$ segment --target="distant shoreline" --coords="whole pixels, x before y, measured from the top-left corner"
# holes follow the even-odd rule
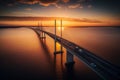
[[[98,28],[107,27],[116,28],[120,28],[120,26],[70,26],[65,28],[85,28],[94,27]],[[27,27],[25,28],[32,27],[39,27],[37,26],[0,26],[0,28],[14,28]],[[42,26],[45,27],[53,27],[51,26]]]

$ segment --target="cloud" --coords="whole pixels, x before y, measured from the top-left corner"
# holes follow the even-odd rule
[[[87,6],[87,8],[92,8],[92,5],[89,3],[94,0],[78,0],[77,2],[80,4]],[[81,8],[83,8],[83,6],[78,7]]]
[[[55,7],[59,8],[63,8],[57,4],[53,4],[55,5]]]
[[[29,11],[33,10],[30,8],[25,8],[24,10]]]
[[[30,5],[34,4],[38,4],[37,3],[43,6],[49,6],[50,4],[54,4],[58,2],[60,0],[16,0],[20,3],[25,4],[32,4]]]
[[[95,23],[104,23],[102,21],[94,19],[90,19],[84,18],[79,21],[84,22]]]
[[[39,0],[17,0],[17,2],[24,4],[35,4],[39,2]]]
[[[92,0],[76,0],[75,2],[74,0],[70,0],[69,2],[70,2],[70,4],[68,4],[68,8],[81,8],[82,10],[83,6],[87,6],[87,8],[92,8],[92,5],[90,3]],[[71,1],[71,2],[70,1]],[[73,1],[74,1],[74,2]]]
[[[57,4],[56,3],[60,0],[39,0],[39,4],[43,6],[55,5],[55,6],[57,7],[59,6],[56,6]]]
[[[92,5],[88,5],[88,8],[92,8]]]
[[[20,11],[15,11],[10,13],[15,14],[31,14],[29,13],[28,13]]]
[[[39,0],[40,2],[46,4],[55,3],[59,1],[60,0]]]
[[[81,9],[84,7],[82,6],[78,7]]]
[[[61,7],[58,3],[60,0],[17,0],[17,2],[24,4],[30,4],[28,5],[38,4],[42,6],[46,6],[47,7],[48,6],[53,5],[58,8],[62,8]],[[67,2],[69,2],[69,0],[61,0],[66,3]]]
[[[61,0],[65,3],[66,3],[70,1],[71,0]]]
[[[20,4],[29,4],[30,5],[38,4],[42,6],[50,6],[50,5],[54,5],[55,7],[57,7],[57,8],[61,8],[63,4],[64,6],[68,6],[68,8],[83,8],[84,5],[86,5],[87,4],[88,6],[86,7],[91,8],[92,7],[91,5],[88,5],[88,4],[91,0],[11,0],[6,2],[6,3],[8,3],[8,6],[12,6],[13,3],[15,5],[15,3],[17,4],[17,3],[20,3]],[[83,5],[83,6],[80,5]],[[60,6],[61,5],[61,6]]]
[[[61,20],[61,19],[62,18],[62,20],[66,21],[73,21],[80,22],[93,23],[105,23],[103,21],[94,19],[83,18],[81,19],[73,18],[60,17],[27,17],[23,16],[25,17],[21,17],[7,16],[0,16],[0,21],[6,21],[4,20],[13,21],[30,21],[34,19],[35,21],[42,20],[44,21],[45,20],[46,22],[46,20],[50,21],[48,20],[53,20],[58,19],[56,20]],[[24,13],[26,15],[32,14],[32,13],[18,12],[13,12],[13,14],[14,14],[18,13],[16,14],[20,13],[18,14]]]
[[[73,5],[69,5],[68,8],[72,8],[72,9],[80,7],[80,4],[75,4]]]

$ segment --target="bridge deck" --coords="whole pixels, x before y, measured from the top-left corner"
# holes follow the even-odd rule
[[[75,44],[74,43],[60,37],[59,36],[55,36],[54,34],[41,30],[37,29],[34,30],[37,31],[39,33],[40,31],[45,33],[51,37],[51,38],[55,39],[55,37],[56,37],[56,41],[61,44],[70,52],[74,55],[76,56],[82,61],[89,67],[94,71],[101,77],[105,80],[120,80],[120,72],[119,68],[118,68],[112,64],[101,58],[97,56],[85,49]]]

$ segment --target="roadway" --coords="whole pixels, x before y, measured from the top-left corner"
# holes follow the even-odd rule
[[[36,31],[39,33],[39,32],[43,32],[48,35],[52,38],[55,39],[55,37],[56,37],[56,41],[61,44],[63,45],[63,47],[67,49],[71,54],[76,56],[77,57],[90,68],[95,72],[102,78],[104,79],[102,80],[120,80],[120,68],[119,68],[105,60],[97,56],[91,52],[81,47],[76,44],[74,44],[74,43],[60,37],[59,36],[55,36],[55,35],[49,32],[43,31],[44,30],[34,29]]]

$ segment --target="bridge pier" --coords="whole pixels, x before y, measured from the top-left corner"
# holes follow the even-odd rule
[[[74,61],[74,56],[71,54],[72,53],[67,50],[66,61],[65,65],[68,66],[73,66],[75,62]]]
[[[45,33],[43,32],[41,32],[40,37],[41,39],[45,39],[46,37]]]
[[[45,40],[46,37],[45,33],[43,31],[43,37]]]
[[[58,54],[62,54],[63,52],[63,50],[62,49],[58,51],[57,50],[57,41],[55,39],[54,45],[55,43],[54,48],[54,55]]]

